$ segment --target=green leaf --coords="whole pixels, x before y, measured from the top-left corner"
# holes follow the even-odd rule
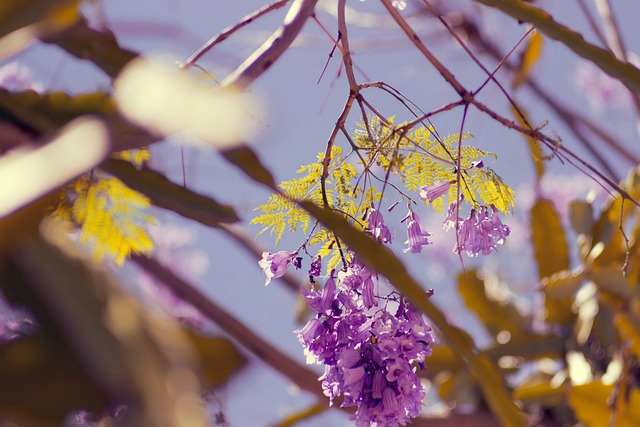
[[[531,218],[532,240],[540,280],[546,278],[553,274],[569,268],[569,251],[564,232],[559,216],[555,210],[551,201],[539,197],[531,210]],[[573,298],[567,297],[560,299],[545,298],[546,317],[548,321],[563,324],[569,323],[574,316],[571,310]]]
[[[215,227],[221,224],[233,223],[239,221],[237,214],[231,206],[221,204],[212,198],[189,190],[170,181],[159,173],[147,168],[136,169],[136,167],[127,161],[112,159],[102,164],[100,168],[111,174],[119,179],[132,189],[146,195],[155,206],[170,210],[208,226]]]
[[[610,51],[599,47],[585,41],[581,34],[566,26],[558,23],[548,12],[527,2],[519,0],[475,0],[475,1],[500,10],[504,13],[518,20],[532,23],[536,28],[547,36],[562,43],[578,55],[592,62],[610,76],[619,80],[634,92],[640,91],[640,70],[629,63],[618,60]]]
[[[525,317],[508,301],[496,299],[496,296],[490,294],[485,286],[485,282],[478,277],[477,271],[473,270],[468,270],[459,274],[458,279],[458,286],[459,292],[465,303],[478,317],[486,328],[494,335],[503,330],[509,331],[513,337],[514,336],[525,334],[530,328],[531,321]]]

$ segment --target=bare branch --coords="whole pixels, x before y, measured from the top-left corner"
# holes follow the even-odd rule
[[[313,14],[315,6],[318,0],[295,0],[285,18],[283,25],[259,48],[242,64],[222,82],[222,86],[234,86],[243,90],[259,77],[278,60],[291,45],[302,29],[309,17]]]

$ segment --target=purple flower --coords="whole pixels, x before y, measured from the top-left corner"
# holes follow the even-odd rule
[[[323,393],[329,397],[330,405],[337,396],[343,396],[342,406],[356,406],[354,417],[357,426],[383,425],[388,426],[404,425],[419,414],[425,394],[423,387],[411,364],[416,363],[423,368],[425,359],[431,352],[430,346],[433,341],[431,329],[405,299],[393,294],[386,297],[387,302],[380,308],[373,310],[380,298],[375,292],[373,278],[375,274],[354,257],[346,270],[338,273],[336,284],[333,278],[328,279],[322,290],[307,291],[303,289],[303,294],[317,315],[300,330],[295,332],[303,346],[310,362],[325,364],[325,372],[319,379],[322,384]],[[393,315],[386,309],[389,305],[394,306],[393,300],[397,303],[397,309]]]
[[[427,200],[429,203],[436,199],[447,193],[452,183],[456,181],[439,181],[432,184],[421,187],[420,190],[419,197],[423,200]]]
[[[318,256],[311,264],[308,273],[310,277],[311,278],[320,276],[322,268],[322,260],[321,256]]]
[[[504,245],[506,238],[510,233],[510,228],[502,223],[499,219],[496,206],[492,205],[492,212],[490,216],[487,206],[481,206],[478,210],[472,209],[468,218],[462,222],[456,245],[454,251],[458,253],[464,251],[469,256],[476,257],[480,252],[484,255],[489,255],[491,251],[496,249],[497,245]]]
[[[443,227],[446,231],[453,227],[458,228],[456,225],[461,221],[459,217],[458,210],[460,203],[464,200],[464,196],[462,194],[459,202],[453,202],[449,204],[447,215],[443,223]]]
[[[367,231],[371,232],[374,238],[375,239],[383,243],[391,243],[392,238],[390,232],[388,228],[385,224],[382,214],[372,206],[368,216],[368,220]]]
[[[407,226],[408,240],[404,243],[409,245],[404,250],[404,252],[420,253],[423,246],[431,244],[426,238],[432,234],[422,229],[422,224],[418,216],[414,212],[410,212],[404,220],[408,219]]]
[[[298,253],[289,253],[285,251],[279,251],[274,254],[270,252],[263,252],[262,258],[259,262],[259,266],[263,269],[266,279],[265,286],[269,284],[272,279],[281,277],[286,273],[288,265],[292,263]]]

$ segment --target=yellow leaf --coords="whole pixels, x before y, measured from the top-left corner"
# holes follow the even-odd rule
[[[545,171],[544,162],[544,156],[539,142],[534,138],[527,136],[527,139],[529,144],[531,157],[534,163],[538,182],[542,177]],[[519,125],[523,128],[527,129],[531,128],[531,122],[526,112],[519,104],[518,107],[512,106],[512,111]]]
[[[565,234],[559,216],[555,210],[551,201],[540,198],[536,202],[531,211],[532,241],[540,279],[548,277],[555,273],[569,269],[569,250],[565,238]],[[571,308],[573,297],[553,299],[546,297],[545,304],[548,321],[564,324],[569,323],[574,317]]]
[[[579,386],[574,386],[569,392],[569,402],[574,411],[577,418],[588,427],[599,427],[609,425],[612,418],[612,414],[609,402],[613,392],[613,385],[606,385],[599,381],[589,383]],[[623,427],[635,427],[640,425],[640,391],[634,389],[630,394],[628,404],[625,411],[623,411],[620,418],[616,420],[616,426]]]
[[[514,76],[512,84],[512,88],[517,88],[523,84],[527,79],[534,65],[537,61],[541,52],[543,39],[541,34],[535,30],[531,35],[522,56],[522,60],[520,65]]]

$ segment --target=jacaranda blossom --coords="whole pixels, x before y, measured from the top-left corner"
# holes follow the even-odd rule
[[[431,202],[438,198],[447,193],[451,185],[454,181],[439,181],[430,185],[424,186],[420,188],[419,196],[422,200],[426,200],[429,202]]]
[[[266,279],[265,286],[269,284],[272,279],[281,277],[286,273],[288,265],[294,262],[297,252],[293,253],[289,253],[285,251],[280,251],[275,253],[267,252],[263,252],[262,258],[259,262],[259,266],[263,269]]]
[[[510,228],[501,222],[498,216],[497,209],[493,204],[491,214],[486,206],[479,207],[478,210],[472,209],[468,218],[462,221],[454,251],[459,253],[464,252],[469,256],[475,257],[480,253],[487,255],[499,245],[504,245],[506,238],[510,233]]]
[[[367,288],[373,283],[371,279],[374,274],[353,256],[349,267],[337,275],[338,284],[332,276],[326,282],[322,289],[309,290],[303,289],[302,293],[316,314],[303,328],[295,332],[305,349],[308,362],[325,364],[325,373],[319,378],[324,393],[332,405],[337,396],[343,396],[342,407],[356,406],[356,411],[352,417],[358,427],[373,426],[392,426],[405,425],[419,414],[426,393],[416,373],[417,367],[425,369],[425,358],[431,354],[430,346],[433,341],[431,329],[405,299],[394,293],[384,297],[385,304],[377,304],[380,297]],[[390,307],[396,307],[393,314],[389,311]],[[367,302],[372,297],[376,303]]]
[[[404,250],[404,252],[420,253],[423,246],[431,244],[427,239],[427,237],[432,235],[424,230],[419,217],[414,212],[410,212],[405,219],[407,222],[407,226],[408,240],[404,243],[408,245]]]
[[[376,209],[372,206],[368,215],[367,220],[368,220],[367,231],[371,232],[371,233],[375,239],[383,243],[391,243],[392,238],[391,233],[387,226],[385,224],[382,214]]]

